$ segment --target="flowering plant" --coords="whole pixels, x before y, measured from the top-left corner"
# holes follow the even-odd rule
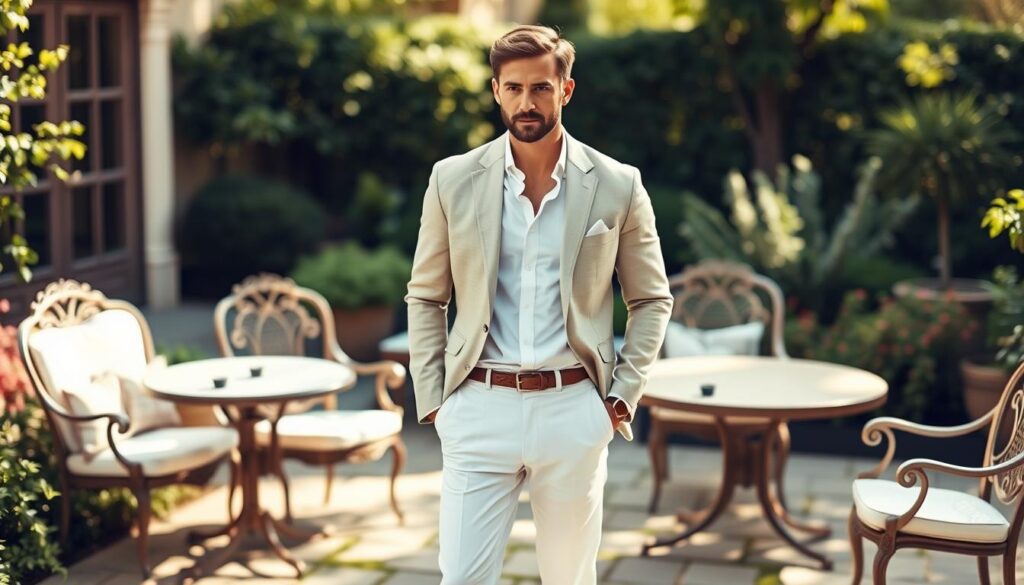
[[[889,398],[886,411],[895,415],[920,421],[930,415],[952,414],[940,410],[957,397],[955,369],[946,366],[957,362],[954,357],[960,344],[970,339],[980,325],[967,314],[965,309],[948,295],[934,301],[910,297],[900,298],[882,297],[874,309],[866,292],[859,289],[847,293],[835,323],[822,326],[813,312],[800,313],[787,327],[787,347],[794,356],[850,365],[877,373],[889,383]]]

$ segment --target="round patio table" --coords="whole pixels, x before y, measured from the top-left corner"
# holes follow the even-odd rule
[[[254,425],[266,418],[266,410],[282,413],[287,402],[318,397],[352,387],[356,381],[356,374],[351,368],[336,362],[317,358],[284,356],[249,356],[208,359],[175,365],[146,376],[143,381],[144,386],[157,397],[179,403],[218,406],[226,413],[235,411],[229,418],[239,432],[240,473],[239,482],[242,492],[242,507],[239,515],[222,528],[211,533],[192,532],[188,537],[191,543],[226,534],[230,536],[229,543],[214,555],[195,564],[183,578],[183,582],[190,582],[212,572],[239,553],[261,548],[267,543],[277,556],[294,567],[300,578],[304,570],[304,564],[291,556],[281,543],[279,535],[303,538],[316,533],[308,534],[276,519],[260,507],[258,490],[260,471]],[[215,387],[215,378],[224,378],[224,387]],[[256,376],[251,368],[262,368]]]
[[[797,551],[818,561],[825,570],[832,570],[832,561],[792,535],[788,527],[810,534],[814,540],[826,537],[831,533],[827,526],[801,523],[791,517],[786,508],[782,485],[782,471],[788,446],[779,450],[781,431],[789,421],[827,419],[870,411],[884,404],[888,389],[887,381],[872,373],[844,365],[800,359],[748,356],[701,356],[658,360],[652,367],[642,401],[646,405],[704,414],[712,416],[720,440],[723,458],[723,476],[721,485],[713,503],[706,510],[696,513],[679,513],[687,528],[681,533],[644,545],[643,554],[647,556],[652,548],[671,546],[707,528],[725,510],[744,474],[752,478],[764,516],[776,532]],[[750,433],[750,417],[764,419],[766,423]],[[746,417],[746,433],[733,432],[741,420],[732,417]],[[701,386],[714,385],[711,396],[703,396]],[[775,472],[771,466],[773,453],[777,453]]]

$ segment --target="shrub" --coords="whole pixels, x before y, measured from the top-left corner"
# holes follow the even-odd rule
[[[322,211],[306,193],[287,185],[254,177],[237,175],[214,179],[201,188],[190,204],[183,218],[179,244],[184,268],[194,270],[195,278],[190,280],[202,282],[212,294],[224,295],[230,285],[251,274],[263,271],[285,273],[291,270],[300,256],[315,250],[325,234],[325,224]]]
[[[302,259],[291,276],[300,285],[316,290],[324,296],[333,308],[353,310],[363,307],[395,304],[403,299],[411,273],[411,261],[394,247],[384,247],[369,251],[353,241],[342,245],[330,247],[316,255]]]
[[[494,105],[487,89],[491,71],[484,57],[490,39],[452,15],[409,18],[370,16],[344,9],[349,2],[273,2],[250,0],[227,7],[202,44],[192,49],[178,43],[174,55],[178,89],[174,104],[183,135],[217,154],[246,144],[272,146],[268,163],[279,159],[290,179],[316,185],[333,211],[344,210],[358,174],[364,171],[401,179],[399,187],[422,189],[433,161],[483,143],[494,132],[485,115]]]
[[[877,308],[873,308],[865,291],[858,289],[845,296],[836,321],[830,326],[821,326],[815,313],[805,311],[791,318],[786,327],[787,348],[792,356],[845,364],[872,371],[886,380],[890,386],[885,414],[921,421],[940,423],[963,420],[957,353],[958,347],[975,333],[979,324],[970,318],[961,304],[946,298],[933,302],[910,297],[894,299],[887,296],[881,297]]]

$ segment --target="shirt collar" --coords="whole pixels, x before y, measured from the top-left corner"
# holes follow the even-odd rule
[[[525,179],[525,175],[516,165],[511,149],[510,133],[508,131],[504,134],[505,152],[505,170],[509,173],[521,180]],[[559,181],[564,177],[567,159],[567,147],[568,135],[563,130],[560,154],[552,173],[551,177]]]

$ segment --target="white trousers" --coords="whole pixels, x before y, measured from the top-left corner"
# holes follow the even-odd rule
[[[603,493],[607,475],[607,446],[613,436],[612,424],[595,385],[589,380],[557,389],[520,393],[513,389],[467,380],[444,402],[434,421],[442,445],[443,467],[439,534],[441,585],[494,585],[499,582],[506,544],[516,515],[519,494],[524,484],[528,484],[537,536],[536,549],[540,575],[544,585],[595,585],[596,563],[601,534]]]

